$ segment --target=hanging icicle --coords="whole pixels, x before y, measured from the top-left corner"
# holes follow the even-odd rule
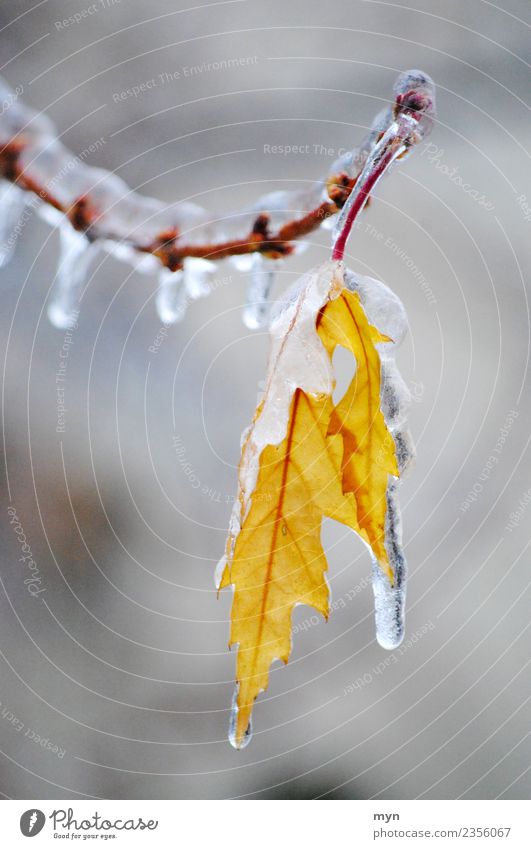
[[[48,315],[52,324],[59,329],[68,329],[75,325],[79,314],[80,303],[86,281],[89,266],[99,246],[95,243],[91,243],[84,234],[73,229],[65,219],[59,229],[60,237],[60,253],[57,272],[51,294]]]
[[[184,274],[182,270],[171,272],[164,268],[159,274],[159,289],[156,298],[156,305],[158,316],[164,324],[174,324],[182,320],[185,316],[187,305],[187,292],[184,278]]]
[[[239,739],[238,732],[238,715],[239,711],[238,704],[238,687],[236,687],[233,695],[230,716],[228,738],[233,748],[240,750],[246,747],[251,742],[253,734],[252,725],[252,721],[250,720],[247,725],[246,731],[241,739]]]
[[[184,274],[186,290],[191,299],[194,300],[208,296],[210,292],[210,287],[209,280],[216,268],[215,263],[201,258],[191,258],[186,259],[184,263]]]
[[[269,319],[271,303],[270,299],[275,277],[275,271],[278,266],[278,260],[270,260],[257,253],[253,258],[246,295],[246,302],[243,313],[243,323],[250,329],[259,329],[267,326]]]
[[[26,193],[13,184],[6,181],[1,181],[0,186],[0,269],[8,264],[13,255],[18,237],[24,225],[24,213],[28,197]]]
[[[398,485],[395,480],[388,483],[386,524],[385,529],[386,547],[394,576],[393,585],[374,557],[372,559],[372,584],[374,597],[375,625],[376,639],[382,648],[392,650],[398,647],[403,640],[405,629],[405,610],[407,565],[402,548],[401,519],[396,491]]]

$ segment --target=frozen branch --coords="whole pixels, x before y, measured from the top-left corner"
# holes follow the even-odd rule
[[[62,250],[57,281],[49,315],[54,324],[65,328],[70,324],[83,288],[83,275],[97,245],[149,272],[159,263],[163,266],[157,306],[162,319],[170,324],[184,315],[187,297],[198,297],[209,292],[205,280],[217,261],[227,257],[253,259],[253,285],[249,286],[251,303],[245,314],[248,326],[258,327],[268,318],[263,306],[270,290],[273,262],[295,251],[295,244],[344,207],[351,210],[336,240],[336,254],[341,252],[355,216],[369,198],[369,191],[353,192],[359,177],[384,134],[399,123],[401,135],[380,171],[367,185],[374,185],[390,162],[402,155],[429,129],[433,112],[433,83],[424,73],[412,71],[401,74],[396,83],[394,104],[378,115],[362,145],[337,160],[325,177],[305,191],[281,191],[264,195],[248,208],[215,217],[196,204],[186,202],[169,204],[139,194],[113,173],[87,165],[59,141],[53,124],[48,118],[25,105],[0,77],[0,175],[6,180],[0,188],[0,265],[8,261],[11,250],[10,231],[27,203],[31,203],[48,222],[63,227]],[[347,199],[355,197],[354,212]],[[74,278],[69,288],[69,274]]]

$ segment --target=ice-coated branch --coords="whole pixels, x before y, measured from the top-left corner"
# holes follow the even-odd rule
[[[401,73],[394,87],[394,104],[378,115],[362,145],[335,161],[326,177],[303,191],[281,191],[263,195],[250,207],[217,217],[193,202],[169,204],[136,193],[116,174],[86,164],[59,141],[53,123],[44,115],[24,105],[0,77],[0,176],[4,181],[0,186],[0,265],[8,261],[15,240],[11,232],[24,213],[25,204],[33,205],[48,222],[63,228],[62,254],[49,315],[54,324],[65,327],[75,320],[83,290],[84,276],[96,247],[101,247],[142,270],[151,271],[162,264],[158,308],[163,321],[170,323],[183,317],[188,299],[208,294],[208,277],[217,261],[231,256],[242,268],[255,257],[252,283],[249,288],[251,302],[243,317],[250,328],[267,323],[267,301],[274,263],[296,250],[295,243],[322,225],[328,219],[344,208],[336,235],[334,256],[341,254],[352,222],[369,197],[370,191],[392,160],[404,154],[430,127],[434,101],[432,80],[419,71]],[[72,292],[67,282],[72,273]],[[268,265],[262,270],[260,259]]]
[[[383,119],[381,135],[368,153],[363,168],[339,215],[335,225],[332,258],[336,260],[342,260],[347,239],[358,214],[366,204],[375,186],[395,161],[407,155],[415,145],[431,132],[435,111],[435,96],[433,80],[419,71],[410,71],[399,76],[394,86],[395,102],[392,112]]]

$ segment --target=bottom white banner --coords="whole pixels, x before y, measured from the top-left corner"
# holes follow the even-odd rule
[[[65,842],[82,844],[102,842],[118,846],[173,846],[184,845],[258,849],[270,849],[273,842],[278,846],[295,846],[307,841],[310,846],[339,844],[354,848],[399,846],[416,847],[502,847],[524,849],[531,847],[531,834],[527,803],[523,801],[342,801],[195,801],[176,800],[19,801],[10,800],[0,803],[0,821],[1,845],[7,847],[27,846],[28,839],[36,838],[35,847],[57,846]]]

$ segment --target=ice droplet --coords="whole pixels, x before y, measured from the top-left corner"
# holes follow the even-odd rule
[[[333,216],[329,216],[329,217],[324,219],[320,227],[326,231],[333,231],[336,225],[335,217]]]
[[[431,132],[436,112],[435,85],[431,77],[424,72],[417,69],[410,69],[399,74],[392,89],[397,97],[398,115],[402,110],[413,111],[416,117],[416,132],[419,141]]]
[[[182,270],[172,272],[167,269],[163,269],[159,275],[159,289],[156,299],[156,306],[158,315],[162,322],[166,324],[174,324],[182,320],[186,312],[187,302],[187,292],[184,279],[184,274]]]
[[[252,268],[254,258],[252,254],[245,254],[243,255],[236,255],[229,258],[230,262],[233,266],[237,270],[244,273],[248,271]]]
[[[278,261],[269,260],[257,254],[254,258],[246,294],[246,303],[243,313],[243,322],[248,329],[258,329],[267,326],[269,319],[271,303],[269,298],[274,282],[275,268]]]
[[[13,184],[3,180],[0,185],[0,269],[8,264],[13,255],[19,233],[24,223],[23,216],[26,204],[26,193]]]
[[[75,325],[78,317],[80,301],[89,265],[94,255],[96,245],[88,240],[84,234],[77,231],[65,222],[60,228],[60,253],[58,267],[48,310],[48,316],[52,324],[59,329],[69,329]]]
[[[237,741],[236,736],[238,709],[237,702],[238,688],[236,688],[233,696],[228,736],[229,741],[235,749],[240,750],[246,747],[251,741],[253,732],[252,729],[252,722],[250,721],[243,738],[239,744]]]
[[[213,262],[200,258],[191,257],[186,259],[184,263],[184,273],[186,289],[191,299],[195,300],[201,298],[208,296],[210,292],[209,278],[216,268]]]

